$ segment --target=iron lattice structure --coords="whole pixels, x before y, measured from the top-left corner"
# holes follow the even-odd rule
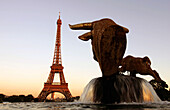
[[[57,27],[56,40],[54,53],[53,62],[51,68],[51,70],[49,76],[47,80],[48,81],[44,83],[44,87],[40,93],[38,97],[39,101],[44,101],[49,94],[51,94],[51,98],[55,99],[54,98],[54,92],[58,92],[64,95],[68,101],[72,96],[71,93],[68,88],[68,83],[66,83],[64,75],[63,70],[64,67],[62,66],[61,51],[61,28],[62,22],[60,18],[60,13],[59,15],[59,19],[57,21]],[[55,74],[59,74],[59,76],[60,82],[54,82],[53,83],[54,79]]]

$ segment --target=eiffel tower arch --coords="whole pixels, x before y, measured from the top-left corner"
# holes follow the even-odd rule
[[[59,19],[57,21],[57,27],[56,40],[54,53],[53,62],[52,64],[50,73],[48,77],[47,82],[44,83],[44,87],[40,93],[38,97],[39,102],[40,101],[44,101],[49,94],[51,94],[51,98],[54,99],[54,92],[58,92],[64,95],[65,96],[67,101],[69,101],[72,97],[71,93],[68,88],[68,83],[66,83],[63,71],[64,67],[62,66],[61,53],[61,26],[62,22],[60,18],[60,13],[59,15]],[[59,75],[60,82],[54,82],[54,78],[56,74],[60,74]]]

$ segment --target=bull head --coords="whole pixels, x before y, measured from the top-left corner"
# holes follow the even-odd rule
[[[84,41],[88,41],[90,38],[92,42],[92,47],[94,58],[99,63],[102,73],[103,76],[110,76],[118,73],[118,67],[123,57],[126,47],[126,33],[130,32],[129,31],[128,29],[117,24],[113,21],[110,19],[102,19],[100,20],[88,23],[84,23],[72,25],[69,25],[71,29],[76,30],[90,30],[90,32],[88,32],[78,37],[82,40]]]

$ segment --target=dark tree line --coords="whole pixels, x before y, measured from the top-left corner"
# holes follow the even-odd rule
[[[162,83],[155,81],[157,80],[151,80],[149,83],[152,85],[157,94],[160,98],[161,100],[166,101],[170,101],[170,91],[169,91],[165,88],[168,88],[168,85],[164,82],[160,82]]]
[[[34,98],[31,94],[26,96],[24,95],[17,95],[7,96],[3,94],[0,94],[0,102],[30,102],[34,101]]]
[[[17,95],[7,96],[3,94],[0,94],[0,103],[5,102],[38,102],[38,98],[34,98],[31,94],[26,96],[24,95]],[[71,102],[75,100],[77,100],[81,97],[77,96],[76,97],[72,97],[69,101]],[[56,101],[59,102],[57,100],[50,100],[46,99],[46,102],[52,102]],[[64,99],[60,99],[61,101],[60,102],[65,102],[68,100]]]

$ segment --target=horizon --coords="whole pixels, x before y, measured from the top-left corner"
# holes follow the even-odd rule
[[[102,76],[98,63],[93,58],[91,41],[85,42],[78,39],[78,36],[87,31],[74,31],[69,28],[68,24],[74,24],[86,22],[90,22],[104,18],[109,18],[116,22],[116,23],[128,28],[130,32],[126,34],[127,38],[127,48],[124,56],[131,55],[138,57],[150,56],[151,62],[151,67],[157,71],[162,79],[170,86],[170,76],[169,72],[170,58],[169,43],[170,39],[169,35],[170,15],[168,14],[170,9],[170,1],[166,0],[162,1],[154,0],[146,1],[148,0],[140,1],[129,0],[113,1],[108,0],[106,1],[98,0],[90,1],[91,0],[83,1],[74,0],[72,1],[54,1],[56,0],[48,1],[42,0],[32,1],[34,0],[27,1],[17,0],[13,1],[5,0],[0,3],[0,12],[1,16],[0,21],[1,26],[0,29],[0,82],[0,93],[7,95],[26,95],[31,94],[35,97],[37,97],[43,88],[44,84],[46,81],[50,72],[50,68],[53,59],[57,27],[56,24],[60,11],[61,13],[60,17],[62,21],[61,30],[61,51],[62,61],[64,69],[63,70],[68,87],[73,96],[80,96],[84,88],[93,78],[100,77]],[[150,76],[136,75],[149,81],[154,78]]]

